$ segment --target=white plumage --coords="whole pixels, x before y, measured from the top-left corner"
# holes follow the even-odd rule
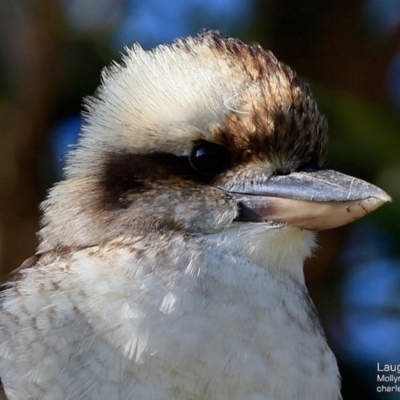
[[[0,307],[0,375],[9,400],[42,399],[225,400],[339,400],[340,382],[336,361],[328,345],[304,283],[303,262],[314,246],[314,234],[300,225],[292,226],[273,213],[280,195],[261,193],[257,185],[274,182],[274,175],[296,177],[291,172],[321,165],[326,145],[326,125],[306,84],[269,53],[211,31],[206,33],[146,52],[136,45],[126,54],[122,66],[115,65],[103,74],[103,83],[95,97],[88,101],[85,124],[78,147],[69,157],[64,179],[53,188],[43,205],[44,215],[38,255],[18,272],[17,279],[4,287]],[[327,203],[337,213],[346,213],[343,207],[356,204],[352,198],[342,207]],[[376,188],[377,196],[373,208],[389,199]]]

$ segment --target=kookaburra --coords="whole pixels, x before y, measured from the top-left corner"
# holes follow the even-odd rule
[[[328,229],[354,221],[391,199],[384,191],[364,181],[322,168],[327,144],[327,127],[307,84],[270,52],[208,30],[199,34],[146,52],[138,45],[127,51],[121,65],[114,64],[103,72],[101,88],[86,103],[85,120],[77,147],[68,155],[64,179],[53,187],[42,207],[44,213],[37,254],[27,261],[2,289],[0,303],[0,375],[8,400],[111,399],[136,400],[340,400],[340,378],[335,358],[328,346],[315,309],[304,284],[303,263],[314,247],[314,230]]]

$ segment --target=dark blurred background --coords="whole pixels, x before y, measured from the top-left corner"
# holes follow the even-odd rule
[[[46,195],[46,190],[61,177],[62,160],[69,143],[75,142],[79,128],[82,97],[92,94],[100,81],[100,70],[114,59],[119,60],[124,47],[136,41],[146,48],[194,33],[203,28],[217,29],[248,42],[258,42],[309,80],[320,107],[330,121],[330,149],[326,166],[376,183],[391,194],[394,201],[361,221],[345,227],[319,234],[320,247],[306,266],[308,287],[320,311],[332,347],[338,357],[343,377],[343,399],[400,399],[400,384],[377,382],[377,364],[400,364],[400,263],[399,259],[400,215],[400,111],[400,0],[230,0],[0,0],[0,268],[2,280],[26,258],[33,254],[37,243],[35,234],[39,226],[39,204]]]

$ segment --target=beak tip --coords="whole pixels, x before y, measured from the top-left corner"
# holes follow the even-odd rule
[[[359,200],[359,204],[364,208],[367,213],[369,213],[375,210],[384,204],[390,202],[392,202],[392,197],[382,190],[379,194],[374,195],[370,197]]]
[[[385,192],[383,192],[382,196],[379,198],[381,199],[383,203],[392,202],[392,197]]]

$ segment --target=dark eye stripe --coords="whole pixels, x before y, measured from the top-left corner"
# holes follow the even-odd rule
[[[103,193],[104,204],[112,207],[120,202],[121,197],[128,192],[143,193],[152,189],[152,183],[156,182],[160,183],[174,180],[175,179],[190,181],[200,184],[212,184],[216,174],[204,174],[194,169],[189,159],[189,156],[178,156],[167,153],[135,154],[112,152],[103,155],[104,168],[101,175],[97,178],[98,182],[99,188]]]

